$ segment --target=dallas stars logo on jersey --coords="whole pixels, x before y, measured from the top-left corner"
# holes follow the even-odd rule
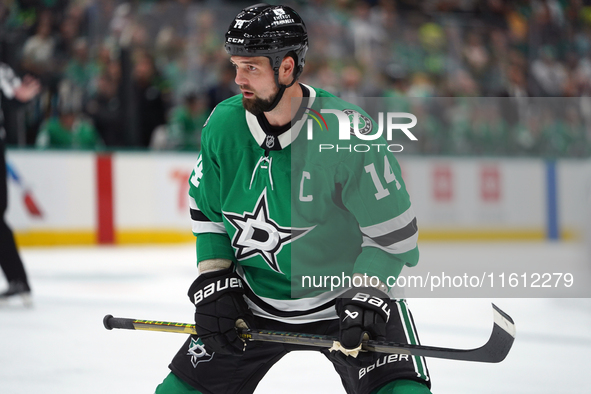
[[[187,354],[191,356],[191,363],[195,369],[199,363],[204,362],[208,362],[212,359],[216,352],[211,353],[211,354],[207,352],[204,345],[201,340],[197,338],[198,339],[191,338],[191,340]]]
[[[281,250],[285,244],[289,243],[303,236],[314,228],[292,228],[279,226],[270,216],[265,188],[259,197],[252,212],[245,212],[241,214],[223,212],[226,218],[237,231],[232,238],[232,244],[236,249],[236,259],[241,260],[257,255],[260,255],[274,272],[283,273],[277,263],[277,255]]]

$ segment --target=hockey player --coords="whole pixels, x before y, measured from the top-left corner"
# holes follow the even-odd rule
[[[336,116],[326,116],[324,134],[311,120],[311,115],[325,109],[350,114],[371,121],[362,110],[320,89],[297,82],[304,66],[308,42],[306,28],[300,16],[290,7],[259,4],[243,9],[231,23],[225,38],[225,47],[236,70],[235,81],[243,94],[224,100],[212,112],[202,131],[202,150],[190,179],[190,210],[196,241],[199,275],[189,289],[189,297],[195,305],[196,336],[189,337],[170,364],[171,372],[157,388],[156,394],[189,393],[252,393],[267,371],[288,352],[306,348],[298,345],[246,342],[237,337],[236,326],[337,336],[340,343],[323,353],[333,364],[347,393],[366,394],[374,393],[419,394],[430,393],[430,380],[423,358],[358,351],[363,337],[414,344],[418,341],[410,313],[404,301],[390,298],[387,277],[397,277],[404,265],[413,266],[418,260],[416,220],[395,157],[385,149],[359,154],[346,151],[318,154],[317,142],[333,142],[339,126]],[[302,286],[304,275],[352,277],[340,288]],[[307,140],[311,130],[315,141]]]

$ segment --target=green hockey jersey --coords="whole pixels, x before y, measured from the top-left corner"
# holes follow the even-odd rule
[[[221,257],[235,262],[238,274],[245,280],[247,301],[255,315],[293,323],[299,323],[336,318],[334,299],[347,287],[351,287],[353,274],[375,276],[383,283],[391,283],[405,265],[414,266],[418,261],[416,219],[402,179],[398,162],[387,148],[386,140],[375,140],[370,144],[354,135],[345,141],[339,141],[339,124],[337,116],[327,114],[326,110],[337,110],[349,115],[358,112],[370,130],[376,125],[363,110],[338,98],[323,90],[301,84],[305,96],[293,123],[278,132],[270,128],[263,115],[258,117],[243,109],[240,94],[220,103],[211,114],[202,131],[202,150],[190,179],[190,208],[193,232],[197,237],[197,261]]]

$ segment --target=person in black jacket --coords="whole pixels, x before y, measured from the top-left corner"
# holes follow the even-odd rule
[[[18,252],[11,229],[8,226],[4,218],[5,212],[7,208],[7,174],[5,156],[5,146],[4,139],[6,134],[3,125],[3,115],[0,109],[0,265],[5,275],[8,282],[8,289],[0,294],[0,301],[16,296],[23,296],[27,304],[31,292],[24,266]],[[29,76],[27,76],[22,80],[16,76],[13,70],[6,64],[0,62],[0,91],[5,99],[15,99],[21,102],[28,101],[38,94],[40,90],[40,85],[37,80]]]

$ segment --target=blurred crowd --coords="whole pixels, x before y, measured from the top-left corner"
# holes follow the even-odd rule
[[[360,97],[384,97],[416,114],[419,142],[410,149],[416,154],[472,154],[586,157],[591,150],[591,0],[307,0],[280,2],[296,8],[306,22],[311,42],[302,81],[327,90],[351,102]],[[199,150],[200,128],[216,104],[238,92],[234,83],[234,72],[223,49],[223,37],[228,24],[237,10],[252,3],[239,1],[142,0],[3,0],[0,6],[0,60],[12,66],[20,75],[30,74],[40,79],[44,91],[28,105],[7,104],[10,108],[4,111],[9,144],[24,146],[89,149],[132,148]]]

